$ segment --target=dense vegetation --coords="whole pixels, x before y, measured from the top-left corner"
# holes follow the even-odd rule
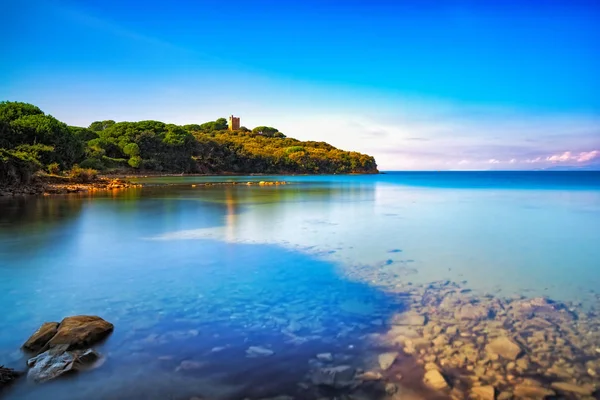
[[[0,102],[0,183],[26,183],[33,173],[41,169],[53,174],[68,170],[75,166],[109,172],[153,171],[168,173],[377,173],[375,158],[360,153],[343,151],[323,142],[303,142],[287,137],[275,128],[262,125],[253,129],[242,127],[237,131],[227,131],[227,122],[224,118],[198,125],[194,124],[182,126],[155,121],[117,122],[110,120],[94,122],[87,128],[69,126],[46,114],[34,105],[17,102]]]

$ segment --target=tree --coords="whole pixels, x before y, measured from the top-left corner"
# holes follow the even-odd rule
[[[42,115],[44,114],[41,109],[31,104],[20,102],[1,101],[0,104],[0,121],[3,121],[9,123],[20,118],[25,116],[36,115]]]
[[[94,121],[91,125],[90,123],[89,129],[95,132],[103,131],[104,130],[115,124],[115,120],[107,120],[103,121]]]
[[[254,133],[259,133],[266,136],[272,136],[279,131],[278,130],[278,129],[272,127],[264,126],[257,126],[259,127],[255,127],[252,131]]]

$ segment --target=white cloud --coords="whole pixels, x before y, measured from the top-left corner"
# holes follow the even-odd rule
[[[546,157],[546,161],[555,162],[564,162],[568,161],[572,159],[572,155],[570,151],[567,151],[561,154],[557,154]]]
[[[489,159],[488,162],[490,164],[499,164],[500,162],[499,160],[495,159]]]
[[[598,157],[600,157],[600,151],[598,150],[592,150],[594,151],[585,152],[581,152],[577,158],[578,163],[579,162],[585,162],[590,161]]]
[[[600,156],[600,150],[591,150],[593,151],[581,152],[575,155],[570,151],[566,151],[562,153],[551,155],[546,157],[545,160],[552,163],[567,162],[573,162],[582,163],[590,161]]]

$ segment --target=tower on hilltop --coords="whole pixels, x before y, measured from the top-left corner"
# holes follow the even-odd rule
[[[234,117],[232,114],[228,119],[228,129],[231,131],[240,129],[240,118],[238,117]]]

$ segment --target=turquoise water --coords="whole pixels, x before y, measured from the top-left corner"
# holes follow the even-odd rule
[[[368,350],[363,336],[380,331],[382,322],[405,307],[400,300],[381,288],[390,283],[368,278],[361,272],[384,265],[402,282],[422,283],[440,280],[462,282],[473,291],[506,296],[548,296],[556,300],[593,305],[600,286],[600,173],[533,173],[394,173],[367,176],[179,177],[140,179],[145,187],[107,194],[0,199],[0,321],[0,363],[23,369],[25,358],[18,349],[43,321],[57,321],[71,314],[97,314],[115,324],[115,333],[97,349],[108,357],[101,368],[41,386],[20,382],[4,395],[8,398],[113,399],[124,398],[260,398],[285,394],[298,396],[299,385],[316,353],[331,352],[359,365]],[[278,186],[228,185],[202,186],[203,182],[286,180],[290,184]],[[247,358],[244,351],[250,346],[262,346],[275,352],[270,358]],[[182,368],[182,361],[190,361],[193,368]]]

